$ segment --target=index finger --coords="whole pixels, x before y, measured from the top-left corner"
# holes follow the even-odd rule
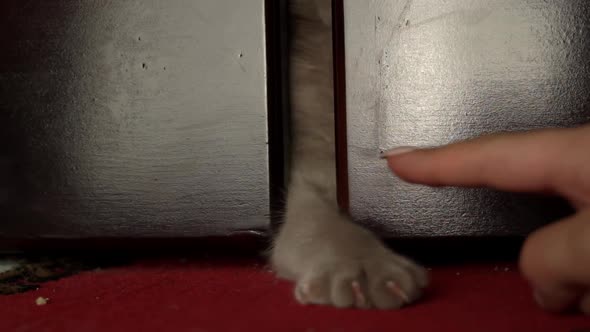
[[[572,168],[577,167],[574,148],[579,142],[581,128],[576,129],[549,129],[525,132],[490,135],[437,148],[412,150],[396,154],[395,150],[385,153],[389,166],[394,173],[408,182],[439,186],[491,187],[502,190],[535,192],[542,191],[552,191],[559,192],[562,187],[572,181]]]

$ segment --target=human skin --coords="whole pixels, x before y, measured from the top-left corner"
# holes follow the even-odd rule
[[[590,125],[575,128],[561,129],[547,129],[516,133],[504,133],[484,136],[440,147],[423,149],[404,147],[390,150],[383,153],[393,173],[407,182],[432,186],[487,187],[516,192],[535,192],[559,195],[568,200],[576,210],[575,214],[539,229],[528,236],[521,251],[519,265],[521,272],[531,285],[536,302],[544,309],[554,311],[577,309],[586,314],[590,314]]]

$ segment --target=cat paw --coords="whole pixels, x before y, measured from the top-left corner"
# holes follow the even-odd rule
[[[420,298],[428,282],[428,275],[426,270],[410,260],[391,251],[372,233],[361,226],[350,221],[348,217],[329,207],[312,209],[291,209],[275,240],[270,259],[274,270],[279,276],[295,282],[295,298],[302,304],[329,305],[342,308],[363,308],[396,309],[413,302]]]
[[[361,308],[396,309],[413,302],[421,297],[423,289],[428,285],[428,278],[426,270],[404,258],[388,252],[384,254],[369,255],[365,258],[357,259],[345,259],[338,261],[321,263],[312,265],[309,270],[304,272],[296,282],[295,291],[295,297],[301,304],[309,304],[330,305],[342,308],[350,307],[355,308]]]

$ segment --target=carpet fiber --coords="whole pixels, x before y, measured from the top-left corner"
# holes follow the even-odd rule
[[[56,280],[85,270],[89,270],[100,266],[104,266],[107,261],[112,265],[112,258],[106,261],[95,261],[87,258],[57,257],[18,257],[8,258],[2,257],[0,260],[0,295],[20,293],[40,288],[42,283],[52,280]]]
[[[234,261],[219,259],[203,261],[199,260],[162,259],[136,263],[128,266],[83,272],[70,277],[42,284],[39,290],[13,295],[0,296],[0,331],[183,331],[202,332],[225,331],[300,331],[304,332],[353,331],[434,331],[473,332],[502,331],[529,332],[590,331],[590,319],[578,316],[558,316],[545,313],[536,308],[530,296],[528,287],[518,274],[513,265],[497,264],[436,267],[432,270],[433,284],[426,299],[420,303],[399,311],[338,310],[326,307],[298,306],[291,297],[291,285],[283,281],[277,281],[261,262],[249,260]],[[35,301],[41,297],[47,299],[47,304],[39,305]]]

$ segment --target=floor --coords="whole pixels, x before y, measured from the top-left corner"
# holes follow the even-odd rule
[[[93,270],[56,281],[46,283],[38,290],[25,293],[0,297],[0,331],[183,331],[202,332],[225,331],[300,331],[305,332],[352,331],[449,331],[457,332],[516,331],[562,331],[575,332],[590,331],[590,318],[552,315],[538,310],[531,299],[528,287],[511,264],[488,264],[436,267],[432,269],[433,285],[425,301],[398,311],[338,310],[326,307],[300,306],[291,298],[291,284],[276,280],[261,261],[249,259],[175,259],[143,260],[126,266]]]

